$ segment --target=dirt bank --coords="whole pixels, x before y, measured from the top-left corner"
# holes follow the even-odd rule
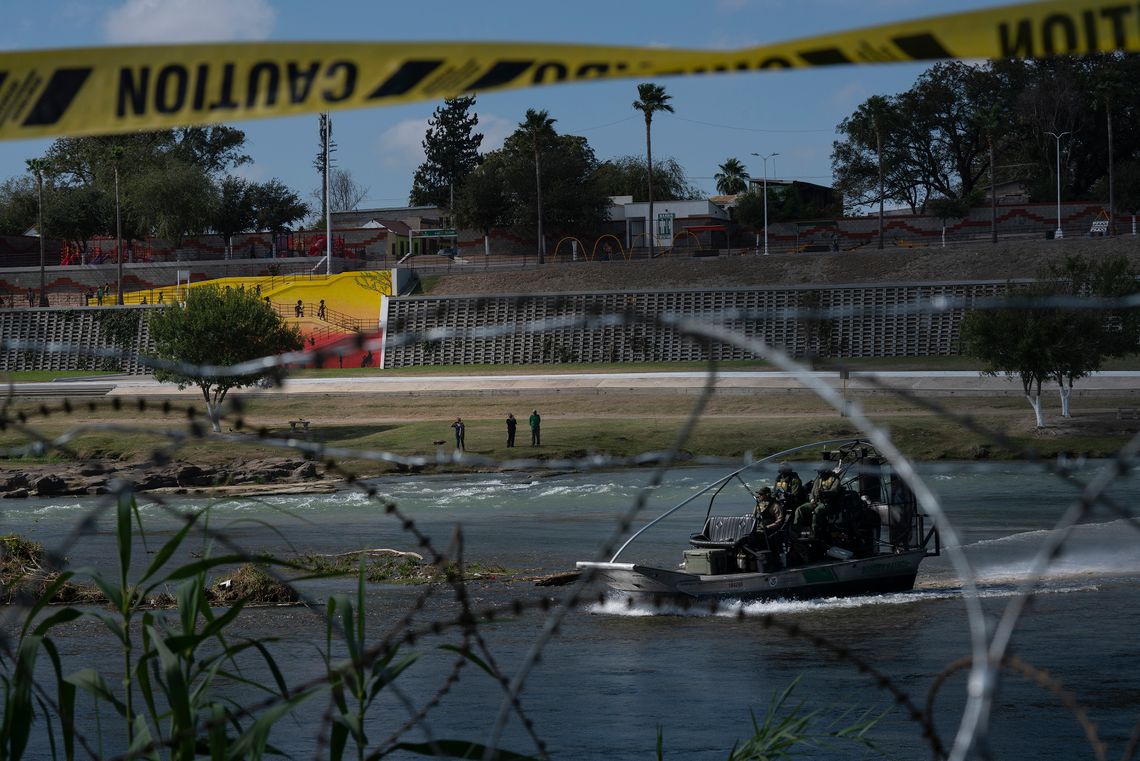
[[[430,296],[529,292],[544,293],[671,288],[730,288],[775,285],[803,285],[878,282],[933,282],[975,280],[1002,280],[1033,277],[1046,265],[1076,254],[1092,258],[1123,254],[1140,270],[1140,237],[1127,236],[1115,238],[1077,238],[1060,241],[1033,240],[956,244],[946,247],[868,249],[840,252],[706,258],[664,259],[656,261],[556,263],[520,270],[444,274],[430,286]]]

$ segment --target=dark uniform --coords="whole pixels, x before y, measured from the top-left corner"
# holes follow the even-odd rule
[[[778,474],[775,484],[775,495],[777,500],[781,501],[784,512],[789,513],[799,506],[804,500],[805,495],[801,479],[788,463],[780,463]]]
[[[509,413],[506,419],[507,438],[507,442],[506,446],[510,448],[515,446],[515,439],[517,424],[517,420],[513,415],[513,413]]]
[[[813,538],[822,540],[829,521],[839,511],[842,494],[842,486],[838,473],[828,468],[821,468],[813,484],[809,501],[800,507],[796,512],[795,521],[798,527],[805,528],[809,522]]]

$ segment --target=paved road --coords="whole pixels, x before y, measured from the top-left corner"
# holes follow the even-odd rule
[[[401,376],[382,374],[341,378],[301,378],[289,380],[283,392],[338,394],[361,393],[403,395],[540,393],[575,392],[636,392],[669,391],[698,394],[707,376],[700,372],[662,372],[658,373],[598,373],[502,375]],[[879,383],[932,396],[1007,393],[1021,395],[1020,381],[985,377],[974,371],[891,371],[887,372],[852,372],[845,386],[849,393],[872,394],[879,385],[870,381],[872,375]],[[158,384],[152,378],[118,376],[29,384],[16,384],[15,389],[19,396],[90,396],[201,395],[196,388],[180,392],[170,384]],[[761,390],[806,390],[800,379],[786,373],[767,371],[746,372],[734,371],[718,373],[717,388],[721,393],[748,393]],[[1140,394],[1140,371],[1100,372],[1077,382],[1074,393]],[[845,382],[834,372],[811,373],[835,388],[843,388]],[[275,395],[283,390],[254,391]],[[1047,392],[1055,392],[1055,386],[1049,386]]]

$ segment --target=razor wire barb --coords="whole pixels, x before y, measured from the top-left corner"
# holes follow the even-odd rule
[[[972,654],[948,666],[929,688],[927,710],[921,710],[889,677],[845,648],[767,613],[761,622],[843,659],[890,693],[920,727],[935,757],[947,755],[931,718],[934,696],[949,674],[968,668],[968,697],[948,757],[957,761],[984,749],[994,693],[1003,668],[1015,668],[1058,696],[1083,726],[1098,759],[1104,751],[1079,701],[1044,672],[1007,654],[1009,643],[1030,599],[1076,524],[1099,504],[1138,529],[1137,515],[1108,496],[1107,489],[1136,465],[1140,436],[1134,438],[1086,484],[1075,477],[1066,463],[1041,459],[1033,450],[1022,452],[1028,468],[1049,472],[1069,482],[1079,494],[1042,543],[1031,566],[995,628],[990,628],[981,610],[974,569],[961,549],[952,520],[909,462],[857,401],[848,401],[815,372],[772,345],[723,326],[727,322],[785,319],[807,320],[899,314],[931,314],[960,308],[989,309],[1003,308],[1134,309],[1140,306],[1140,295],[1109,299],[1064,297],[971,299],[941,297],[886,309],[847,307],[833,309],[727,310],[714,313],[648,315],[626,310],[467,329],[437,328],[421,332],[402,332],[393,324],[387,337],[359,335],[349,341],[362,350],[432,341],[492,338],[514,333],[651,324],[698,342],[732,345],[767,360],[850,420],[890,462],[915,493],[921,507],[936,523],[962,587],[968,618]],[[265,427],[255,431],[260,446],[299,452],[319,461],[387,510],[442,569],[453,557],[459,571],[445,574],[461,612],[452,618],[417,625],[417,618],[437,588],[429,585],[361,660],[370,664],[391,654],[396,647],[455,630],[461,637],[451,669],[432,697],[419,708],[397,685],[393,688],[409,718],[379,746],[376,755],[414,727],[432,737],[428,713],[459,680],[460,672],[477,650],[504,695],[489,736],[485,757],[492,757],[510,712],[518,715],[543,759],[548,750],[522,707],[527,675],[568,614],[594,600],[589,571],[559,599],[518,597],[509,605],[475,610],[466,591],[461,537],[458,533],[449,550],[441,553],[399,510],[337,461],[389,463],[413,467],[454,465],[587,471],[602,468],[654,465],[656,469],[597,553],[598,560],[607,557],[647,505],[649,494],[672,466],[716,388],[716,365],[710,363],[704,386],[669,450],[624,457],[597,455],[556,460],[529,458],[504,460],[467,454],[411,456],[389,451],[327,446],[322,442],[272,436]],[[58,452],[75,458],[68,445],[90,432],[129,434],[141,433],[139,426],[82,422],[55,436],[41,434],[36,420],[98,409],[97,403],[65,400],[25,412],[10,382],[0,410],[0,424],[26,437],[29,443],[0,453],[7,458]],[[195,366],[109,349],[83,349],[58,342],[2,341],[0,350],[88,354],[104,358],[137,360],[142,366],[218,378],[272,371],[278,384],[287,387],[289,366],[321,363],[335,352],[321,348],[256,359],[233,366]],[[509,679],[478,630],[481,625],[506,616],[519,617],[530,611],[545,612],[542,632]],[[135,409],[185,416],[185,425],[145,429],[165,442],[153,450],[149,465],[168,464],[187,443],[200,438],[240,445],[250,438],[234,434],[208,434],[195,407],[137,398]],[[872,373],[859,375],[875,388],[958,423],[1002,446],[1013,444],[1006,436],[936,401],[883,382]],[[92,508],[48,553],[44,573],[60,569],[69,550],[92,531],[96,518],[118,498],[134,492],[132,483],[118,482],[109,497]],[[236,561],[260,558],[212,527],[206,533]],[[239,431],[244,427],[241,397],[226,401],[217,414]],[[323,747],[332,718],[332,702],[321,717],[318,746]],[[33,601],[21,596],[5,618],[13,622]],[[0,642],[7,659],[15,656],[7,624]],[[291,688],[291,694],[316,689],[326,676]],[[739,464],[739,459],[697,458],[707,464]],[[39,699],[54,706],[50,691],[36,683]],[[266,709],[281,699],[271,697],[249,710]],[[161,498],[148,497],[156,506],[174,512]],[[109,406],[116,410],[129,408],[116,397]],[[179,738],[163,738],[149,747],[173,743]],[[94,756],[94,750],[81,734],[80,743]],[[133,750],[122,758],[132,758],[144,752]],[[319,609],[314,600],[303,600],[310,608]],[[276,580],[290,581],[274,571]]]

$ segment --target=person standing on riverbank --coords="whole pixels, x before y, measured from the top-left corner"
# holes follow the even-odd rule
[[[457,417],[456,421],[450,426],[455,430],[456,450],[465,451],[465,426],[461,418]]]
[[[507,438],[507,447],[512,449],[515,445],[515,438],[517,426],[517,420],[512,413],[508,413],[506,420]]]
[[[541,418],[536,408],[532,413],[528,420],[532,435],[532,446],[541,446],[540,435],[540,428]]]

